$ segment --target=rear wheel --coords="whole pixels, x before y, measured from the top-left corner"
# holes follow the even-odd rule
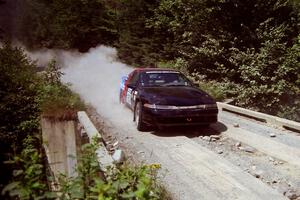
[[[147,127],[147,126],[143,121],[143,112],[142,103],[140,102],[138,102],[135,107],[134,112],[134,120],[136,124],[137,128],[137,130],[142,131],[146,131]]]

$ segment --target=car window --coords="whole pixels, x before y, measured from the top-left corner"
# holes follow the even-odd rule
[[[139,76],[139,74],[136,70],[132,75],[132,76],[129,81],[128,84],[135,85],[136,87],[137,83]]]
[[[141,77],[141,81],[142,85],[147,87],[148,86],[186,86],[191,85],[191,82],[185,77],[181,74],[176,72],[148,72],[150,73],[144,72],[146,73],[142,73]]]

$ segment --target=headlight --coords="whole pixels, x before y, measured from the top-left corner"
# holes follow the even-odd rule
[[[146,104],[148,103],[144,104],[144,107],[154,109],[175,109],[178,107],[174,106],[162,105],[150,104]]]
[[[217,108],[217,105],[215,104],[206,104],[190,106],[176,106],[164,105],[148,104],[147,103],[143,105],[145,106],[143,107],[154,109],[162,109],[175,110],[192,109],[212,109]]]

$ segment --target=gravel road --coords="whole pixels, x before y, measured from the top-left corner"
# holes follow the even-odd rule
[[[67,54],[62,62],[64,75],[62,80],[66,83],[72,83],[70,87],[80,95],[86,103],[90,104],[95,109],[90,114],[95,123],[99,123],[106,134],[106,138],[110,140],[118,140],[121,148],[125,149],[127,157],[139,162],[152,163],[160,163],[162,167],[160,177],[162,182],[170,193],[173,199],[253,199],[300,199],[300,173],[299,158],[300,142],[299,135],[288,131],[269,127],[264,124],[226,112],[219,112],[219,123],[207,128],[198,128],[190,129],[184,128],[141,133],[137,131],[132,120],[132,114],[130,110],[119,104],[118,95],[121,76],[133,70],[115,59],[116,52],[113,48],[99,47],[86,54]],[[248,141],[258,143],[253,148],[244,137],[242,142],[236,139],[239,135],[233,139],[234,134],[240,133],[251,138],[255,133],[259,139]],[[264,150],[273,144],[280,144],[278,148]],[[294,152],[286,157],[281,155],[285,152]],[[272,151],[272,156],[265,153]]]

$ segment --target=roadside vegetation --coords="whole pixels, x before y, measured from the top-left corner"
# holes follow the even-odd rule
[[[51,188],[50,183],[54,177],[46,177],[45,167],[40,150],[34,144],[37,142],[29,136],[24,141],[23,151],[18,155],[13,157],[13,159],[5,163],[14,166],[13,174],[14,180],[4,187],[2,191],[3,197],[7,199],[16,199],[25,200],[36,199],[81,200],[122,200],[129,199],[152,200],[164,200],[168,199],[162,187],[157,184],[157,171],[160,166],[153,164],[154,165],[133,166],[126,163],[121,165],[116,168],[109,168],[107,169],[105,178],[100,176],[103,172],[100,171],[95,152],[99,144],[95,143],[91,144],[86,144],[81,147],[81,153],[78,159],[78,163],[76,169],[78,176],[74,177],[67,177],[61,173],[55,189]]]
[[[1,189],[10,181],[15,180],[11,178],[14,170],[17,165],[12,166],[5,164],[5,161],[10,160],[15,156],[21,153],[24,145],[26,137],[30,137],[34,138],[38,137],[39,129],[39,109],[36,100],[38,92],[38,85],[39,79],[35,74],[35,67],[34,63],[27,59],[24,53],[21,49],[12,47],[6,43],[0,49],[0,100],[0,116],[1,120],[0,125],[0,143],[1,147],[0,160],[0,175],[1,179],[0,188]]]
[[[53,189],[50,183],[53,181],[48,169],[45,158],[45,154],[42,147],[42,142],[40,126],[40,117],[42,116],[56,120],[65,120],[74,119],[78,110],[84,109],[84,105],[77,94],[75,94],[66,86],[60,82],[61,73],[55,61],[51,61],[44,72],[40,73],[35,72],[37,67],[34,61],[30,60],[21,48],[11,46],[8,42],[0,46],[0,116],[1,120],[0,129],[0,143],[1,147],[0,158],[0,195],[0,199],[18,199],[22,200],[39,199],[60,199],[64,200],[69,199],[80,199],[84,200],[89,199],[121,199],[166,199],[162,189],[157,183],[157,165],[152,165],[132,166],[128,164],[121,165],[116,168],[108,169],[106,178],[101,177],[100,172],[95,153],[97,147],[96,143],[83,145],[76,170],[78,177],[71,178],[61,175],[57,189]]]

